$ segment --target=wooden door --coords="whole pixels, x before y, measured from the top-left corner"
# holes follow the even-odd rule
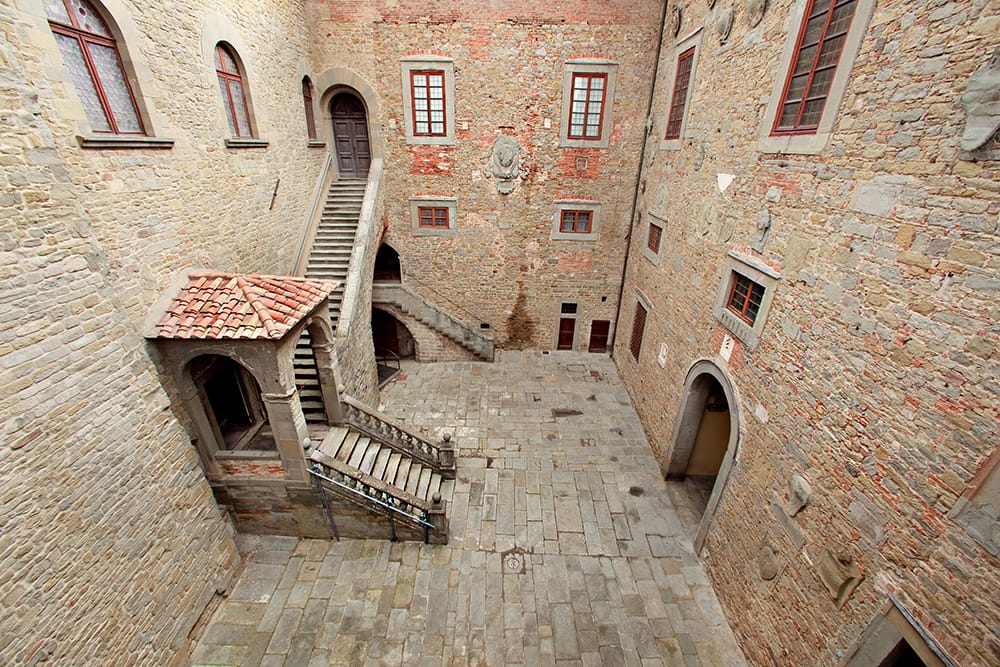
[[[366,114],[363,104],[357,97],[348,93],[342,93],[335,96],[331,103],[331,111],[334,133],[334,142],[338,165],[338,171],[341,178],[366,178],[370,166],[371,157]]]
[[[558,350],[572,350],[574,341],[575,327],[576,320],[573,318],[560,318],[557,347]]]
[[[591,332],[588,351],[594,353],[607,351],[607,347],[610,325],[610,321],[604,320],[593,320],[591,326]]]

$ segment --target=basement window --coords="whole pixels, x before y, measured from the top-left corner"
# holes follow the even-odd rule
[[[457,208],[457,201],[453,198],[421,197],[410,198],[409,206],[412,232],[414,236],[449,236],[454,234]]]

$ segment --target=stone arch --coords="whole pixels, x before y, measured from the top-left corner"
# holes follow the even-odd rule
[[[313,77],[313,83],[319,99],[320,116],[317,120],[318,131],[321,127],[321,137],[333,150],[332,121],[329,104],[335,95],[342,92],[351,92],[357,96],[365,106],[368,119],[373,120],[381,117],[378,96],[374,87],[358,73],[346,67],[331,67]],[[368,128],[372,159],[384,157],[385,145],[378,123],[370,122]]]
[[[380,282],[393,282],[397,283],[401,282],[401,265],[399,253],[394,247],[384,241],[380,245],[377,251],[374,264],[373,280]]]
[[[389,309],[377,305],[372,307],[372,326],[373,344],[375,348],[377,357],[381,348],[388,349],[405,358],[420,358],[420,352],[418,338],[402,318],[398,317],[396,313]],[[397,336],[401,333],[407,340],[398,342],[403,345],[403,349],[393,346],[382,344],[385,332],[380,332],[375,321],[378,317],[385,318],[386,322],[390,320],[395,323],[397,328],[393,335]]]
[[[300,401],[305,398],[302,394],[304,385],[310,385],[319,391],[326,423],[331,426],[342,422],[343,414],[340,399],[341,388],[336,371],[336,365],[334,335],[328,316],[324,314],[310,318],[300,330],[294,344],[288,348],[292,355],[295,355],[301,339],[305,338],[311,350],[316,372],[315,385],[311,379],[300,384],[304,379],[300,377],[293,361],[290,365],[295,375],[294,382],[300,394]],[[304,404],[303,411],[307,410]]]
[[[739,397],[734,384],[724,369],[711,360],[702,359],[695,362],[688,371],[682,391],[680,404],[671,440],[672,446],[665,477],[669,480],[679,480],[685,477],[706,408],[713,383],[721,388],[729,414],[728,442],[694,540],[695,553],[700,552],[728,482],[729,475],[737,460],[740,432]]]
[[[260,438],[261,432],[270,422],[263,402],[260,382],[248,366],[232,356],[213,351],[194,355],[184,363],[184,381],[189,383],[198,399],[188,401],[188,408],[201,438],[211,451],[245,449],[275,449],[273,437],[267,436]]]

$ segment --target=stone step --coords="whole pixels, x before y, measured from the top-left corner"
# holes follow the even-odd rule
[[[373,443],[367,436],[360,436],[357,440],[353,449],[349,457],[346,461],[349,465],[355,468],[359,468],[362,460],[367,450]]]
[[[393,484],[399,488],[405,488],[407,477],[414,463],[409,457],[403,457],[400,462],[392,481]]]

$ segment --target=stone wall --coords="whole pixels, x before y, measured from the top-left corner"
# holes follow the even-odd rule
[[[740,433],[737,460],[707,540],[705,556],[718,593],[746,654],[755,664],[835,664],[850,648],[891,593],[957,664],[991,664],[1000,657],[997,560],[947,515],[996,448],[998,349],[997,311],[1000,174],[994,154],[969,155],[958,149],[966,115],[958,103],[971,73],[984,65],[1000,41],[1000,20],[995,2],[878,2],[864,35],[828,143],[810,155],[761,150],[770,127],[765,119],[786,41],[799,31],[791,15],[803,2],[771,1],[760,24],[752,28],[744,3],[737,3],[733,33],[722,45],[716,25],[727,4],[688,3],[677,38],[664,38],[639,211],[643,220],[633,231],[620,332],[614,354],[662,467],[669,464],[685,375],[697,359],[708,358],[724,369],[739,395]],[[728,363],[719,354],[727,330],[712,314],[731,249],[781,273],[758,348],[736,341]],[[701,28],[701,39],[685,129],[673,148],[663,142],[679,42]],[[818,575],[838,551],[853,560],[864,580],[840,609]],[[638,364],[627,351],[638,289],[652,304]],[[812,486],[812,501],[794,519],[786,512],[792,475],[799,474]],[[777,545],[780,573],[771,581],[761,579],[756,560],[766,540]],[[662,249],[655,263],[643,254],[651,213],[665,221]],[[758,216],[766,209],[773,218],[762,253],[754,252]],[[661,343],[667,345],[664,365],[656,362]]]
[[[415,344],[415,360],[422,363],[431,362],[460,361],[480,361],[479,357],[448,337],[428,326],[402,310],[392,305],[379,303],[374,306],[378,309],[384,311],[396,319],[411,335]]]
[[[188,438],[172,414],[126,304],[131,292],[109,278],[120,273],[101,245],[96,218],[81,199],[94,186],[110,187],[99,169],[81,177],[80,150],[71,146],[56,111],[62,104],[40,73],[48,56],[36,46],[36,25],[8,3],[0,4],[0,147],[0,257],[0,425],[0,587],[5,592],[0,617],[0,664],[169,664],[184,651],[192,628],[218,589],[225,589],[240,563],[231,525],[213,499]]]
[[[589,330],[589,319],[614,320],[623,257],[643,131],[661,4],[650,0],[633,4],[574,2],[535,3],[519,2],[493,6],[467,2],[379,2],[363,3],[317,2],[309,4],[309,22],[313,29],[313,61],[335,64],[369,82],[377,100],[367,100],[370,112],[377,107],[378,116],[368,119],[374,147],[385,156],[386,239],[400,254],[404,284],[449,311],[461,304],[463,321],[489,323],[499,346],[555,348],[560,301],[570,299],[580,301],[581,332]],[[559,135],[565,62],[585,57],[619,63],[608,148],[559,148]],[[452,59],[455,72],[455,139],[452,145],[419,145],[406,142],[401,58],[417,55],[434,55]],[[602,203],[598,241],[552,240],[554,200],[589,199]],[[444,236],[416,236],[411,229],[409,199],[422,195],[454,197],[456,218],[454,234]],[[486,162],[492,146],[500,133],[515,137],[523,153],[526,174],[511,194],[500,194]],[[586,350],[585,335],[580,332],[575,347]],[[520,296],[523,312],[514,312]]]
[[[136,95],[148,112],[152,135],[175,140],[171,149],[81,149],[76,136],[87,135],[83,110],[45,17],[43,3],[18,0],[24,33],[31,56],[22,77],[38,90],[40,109],[54,148],[62,160],[107,260],[111,278],[132,320],[139,323],[173,272],[182,266],[200,266],[224,271],[290,274],[291,264],[325,148],[309,148],[301,90],[302,75],[312,74],[304,30],[304,1],[231,2],[200,0],[178,4],[110,0],[105,3],[120,32],[119,46],[135,73]],[[230,137],[213,62],[213,48],[220,39],[232,43],[244,66],[257,137],[269,143],[265,147],[227,148],[225,141]]]

